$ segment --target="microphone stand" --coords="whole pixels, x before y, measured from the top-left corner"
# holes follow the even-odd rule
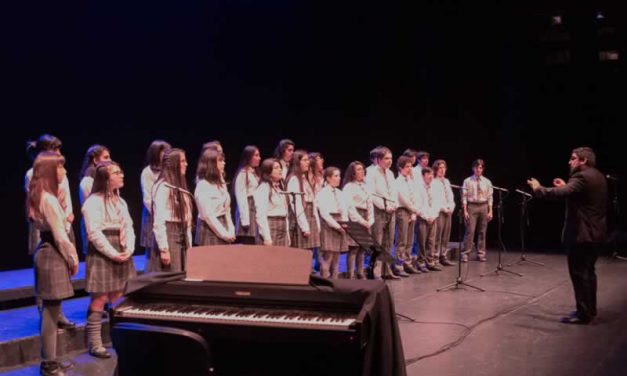
[[[522,277],[522,274],[512,271],[505,269],[502,263],[502,252],[506,251],[505,245],[502,238],[502,223],[504,222],[503,209],[503,204],[502,189],[497,189],[498,193],[497,219],[498,224],[497,227],[498,239],[500,246],[498,252],[498,262],[497,266],[494,270],[480,275],[482,277],[488,274],[493,273],[499,275],[500,270],[501,271],[516,275]]]
[[[461,260],[462,256],[462,239],[464,217],[463,210],[462,197],[464,188],[462,187],[457,188],[460,192],[460,204],[458,208],[458,253],[459,257],[458,262],[458,273],[455,282],[448,284],[435,290],[438,292],[451,288],[458,289],[462,286],[467,286],[476,289],[480,291],[485,292],[485,290],[481,288],[467,283],[463,281],[462,276],[462,264]]]
[[[527,262],[542,266],[546,265],[543,263],[528,259],[525,253],[525,238],[526,232],[525,228],[529,226],[529,220],[527,208],[527,203],[532,200],[532,196],[521,193],[522,197],[520,215],[520,232],[521,248],[521,252],[520,259],[516,262],[506,266],[510,266],[515,264],[518,265],[523,262]],[[518,194],[519,193],[517,189]]]

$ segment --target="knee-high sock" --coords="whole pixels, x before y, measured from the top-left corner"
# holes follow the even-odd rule
[[[60,301],[56,300],[44,300],[40,324],[40,332],[42,343],[42,361],[52,361],[56,360],[57,336],[57,322],[60,310]]]
[[[90,310],[88,311],[86,328],[88,345],[90,349],[98,349],[104,347],[102,341],[101,331],[102,323],[102,311],[94,311]]]

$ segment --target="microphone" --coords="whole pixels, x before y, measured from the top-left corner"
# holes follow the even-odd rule
[[[508,189],[495,186],[493,186],[493,189],[500,190],[498,191],[506,192],[506,193],[510,191]]]
[[[178,187],[177,187],[166,182],[163,182],[163,184],[167,187],[171,189],[177,190],[187,194],[193,197],[193,194],[190,192],[182,188]]]
[[[453,184],[451,184],[449,185],[453,188],[460,189],[465,189],[463,190],[467,189],[462,186],[457,185]]]
[[[526,196],[530,198],[533,197],[532,195],[527,192],[523,191],[519,189],[515,189],[515,193],[516,192],[523,195],[524,196]]]
[[[610,180],[616,181],[620,180],[617,177],[610,174],[608,174],[607,173],[606,178]]]

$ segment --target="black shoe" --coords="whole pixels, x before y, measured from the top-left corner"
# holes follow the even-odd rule
[[[586,325],[590,323],[592,319],[584,319],[577,317],[579,316],[574,316],[570,315],[572,316],[566,316],[561,318],[560,321],[561,323],[570,324]]]
[[[43,376],[65,376],[66,374],[63,369],[58,362],[54,361],[42,361],[40,365],[40,374]]]
[[[90,348],[89,353],[91,355],[98,358],[105,359],[110,358],[112,355],[103,347],[99,347],[101,348]]]
[[[75,322],[67,321],[58,321],[57,323],[58,329],[71,330],[75,330],[76,328],[76,324]]]
[[[442,268],[434,264],[435,265],[427,265],[428,270],[433,271],[442,271]]]
[[[440,260],[440,264],[444,266],[455,266],[456,264],[457,263],[448,260],[444,258],[441,258]]]

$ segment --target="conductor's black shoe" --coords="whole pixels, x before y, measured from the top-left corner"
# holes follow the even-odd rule
[[[75,330],[76,328],[76,323],[71,321],[58,321],[57,323],[58,329],[71,330]]]
[[[105,359],[110,358],[112,355],[103,347],[99,347],[101,348],[90,348],[89,353],[91,355],[98,358]]]
[[[590,323],[592,319],[583,319],[577,316],[578,315],[572,315],[571,313],[571,315],[563,317],[560,320],[561,323],[569,324],[586,325]]]

